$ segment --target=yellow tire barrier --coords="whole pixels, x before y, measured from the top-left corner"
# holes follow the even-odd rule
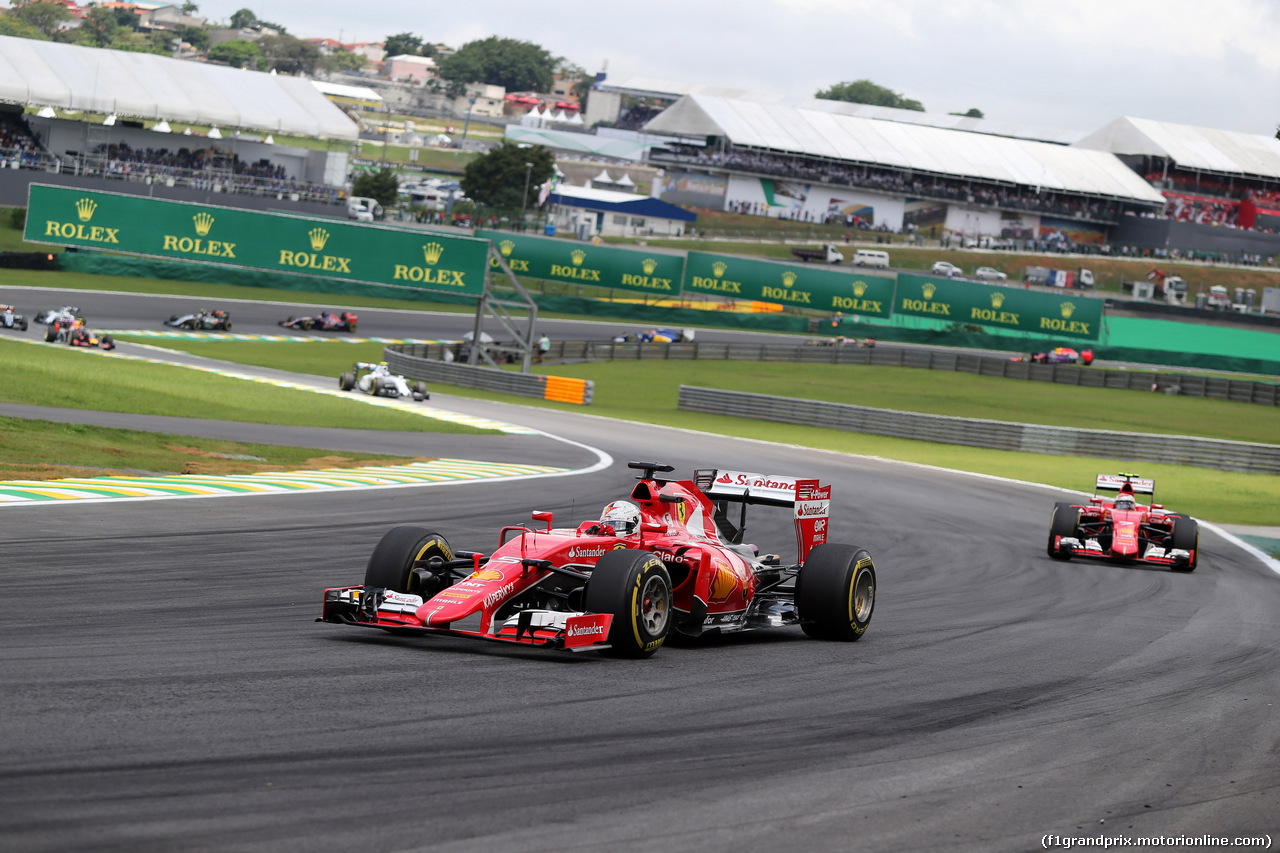
[[[591,403],[588,384],[585,380],[563,377],[547,376],[545,385],[544,398],[548,400],[583,405]]]

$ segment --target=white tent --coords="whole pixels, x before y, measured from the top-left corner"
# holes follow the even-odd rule
[[[248,71],[154,55],[0,36],[0,102],[78,110],[149,120],[238,127],[280,133],[354,141],[359,135],[355,124],[306,79]]]
[[[1165,157],[1183,169],[1276,179],[1280,177],[1280,141],[1273,136],[1212,129],[1145,119],[1127,117],[1118,119],[1075,143],[1075,147],[1105,151],[1118,155],[1144,155]]]
[[[617,186],[630,189],[636,186],[635,182],[630,179],[629,174],[625,173],[621,178],[614,182]]]
[[[580,113],[581,112],[574,111],[568,116],[567,123],[574,125],[584,125],[584,122]]]
[[[599,183],[609,184],[611,185],[615,183],[607,171],[602,169],[601,173],[600,173],[592,179],[592,184]]]
[[[557,110],[550,116],[550,121],[560,123],[565,122],[566,118],[563,111]]]

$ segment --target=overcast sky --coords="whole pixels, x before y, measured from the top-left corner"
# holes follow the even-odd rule
[[[250,8],[258,17],[284,25],[292,35],[372,42],[405,30],[454,47],[492,35],[531,41],[593,72],[606,66],[611,81],[641,76],[806,96],[839,81],[868,79],[924,104],[929,113],[961,112],[976,106],[990,119],[1069,130],[1092,131],[1123,115],[1269,135],[1280,125],[1280,4],[1272,0],[761,0],[642,0],[638,2],[538,0],[387,0],[203,0],[199,14],[223,21],[239,8]]]

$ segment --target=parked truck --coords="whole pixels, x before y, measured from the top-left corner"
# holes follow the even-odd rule
[[[347,212],[348,218],[358,221],[369,222],[382,219],[385,214],[383,209],[379,202],[373,198],[352,196],[348,199]]]
[[[1095,279],[1091,270],[1084,268],[1080,268],[1075,272],[1049,268],[1041,266],[1031,266],[1024,269],[1024,279],[1025,283],[1068,288],[1093,288],[1095,284]]]
[[[843,253],[835,246],[831,244],[825,244],[819,249],[802,247],[792,248],[792,254],[806,262],[833,263],[831,264],[843,263],[845,259]]]

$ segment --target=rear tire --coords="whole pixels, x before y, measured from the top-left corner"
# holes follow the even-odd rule
[[[609,637],[611,648],[602,652],[609,656],[632,658],[648,658],[661,647],[670,630],[672,590],[669,574],[660,559],[648,552],[629,549],[608,551],[597,563],[586,586],[584,598],[584,610],[591,613],[607,613],[613,616]]]
[[[345,372],[340,375],[339,382],[339,389],[345,391],[351,391],[355,386],[355,382],[356,382],[354,374],[350,372]]]
[[[378,396],[382,393],[383,383],[381,377],[375,376],[371,378],[369,389],[369,394],[372,396]]]
[[[1055,544],[1058,537],[1075,537],[1077,531],[1079,512],[1070,502],[1057,502],[1051,516],[1050,530],[1047,545],[1047,555],[1056,560],[1071,560],[1071,555],[1058,549]]]
[[[849,642],[859,640],[867,628],[874,610],[876,579],[872,558],[866,550],[852,545],[829,543],[815,546],[810,552],[797,577],[795,599],[803,630],[808,636],[820,639]]]
[[[354,321],[349,324],[348,331],[353,334],[357,331],[357,322]]]
[[[398,526],[387,532],[375,548],[367,565],[364,581],[364,589],[381,588],[409,594],[414,565],[435,557],[444,560],[453,560],[453,553],[447,541],[440,534],[425,528],[414,526]]]
[[[425,381],[418,381],[413,384],[412,389],[413,393],[420,395],[422,400],[429,399],[429,395]]]
[[[45,342],[55,342],[57,335],[57,330],[56,325],[50,325],[46,328],[45,337]]]
[[[1191,553],[1191,561],[1185,566],[1172,566],[1173,570],[1184,572],[1194,572],[1197,564],[1199,551],[1198,542],[1199,538],[1198,523],[1195,519],[1187,517],[1178,517],[1174,522],[1172,534],[1172,548],[1186,550]]]
[[[229,319],[222,324],[222,329],[229,332],[232,328],[232,323]]]

